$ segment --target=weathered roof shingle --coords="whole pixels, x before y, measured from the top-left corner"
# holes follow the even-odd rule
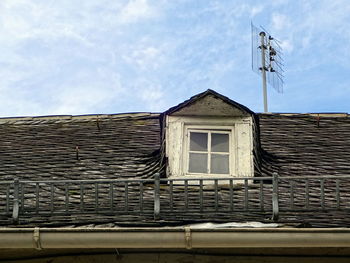
[[[64,116],[0,119],[0,176],[3,181],[18,178],[22,180],[105,179],[138,178],[150,178],[157,172],[164,173],[162,154],[162,114],[137,113],[133,114],[77,116]],[[255,114],[260,135],[262,163],[261,170],[255,175],[270,176],[275,172],[282,176],[350,175],[350,119],[348,115],[331,114],[325,115],[295,114]],[[176,224],[209,221],[221,222],[232,221],[253,221],[269,222],[271,214],[270,209],[261,212],[217,213],[200,214],[179,212],[184,199],[183,187],[174,190],[174,201],[181,205],[179,210],[161,215],[161,221],[155,222],[151,213],[145,214],[126,213],[117,217],[113,214],[97,215],[92,214],[76,215],[22,215],[20,226],[52,225],[59,226],[94,223],[99,224],[105,223],[145,225],[150,224]],[[345,211],[329,214],[308,212],[299,214],[285,213],[286,223],[299,223],[308,222],[318,226],[350,226],[350,220]],[[153,188],[145,184],[145,209],[153,209]],[[130,203],[130,207],[138,207],[139,201],[136,187],[129,188]],[[222,189],[219,198],[219,206],[228,209],[226,200],[229,196],[228,190]],[[199,203],[198,190],[189,188],[188,197],[196,207]],[[253,189],[248,193],[252,201],[250,205],[259,206],[259,190]],[[166,187],[161,192],[163,200],[161,209],[169,208],[169,193]],[[281,205],[289,202],[289,186],[282,186]],[[271,208],[271,198],[269,185],[266,185],[265,208]],[[213,206],[214,195],[205,191],[205,199],[209,207]],[[235,188],[236,198],[244,199],[244,191]],[[316,187],[312,198],[318,202],[320,185]],[[0,225],[9,225],[8,217],[0,218]],[[348,192],[343,192],[343,202],[347,202]],[[303,193],[303,188],[296,188],[300,197]],[[326,199],[330,197],[334,198],[333,193],[326,193]],[[75,200],[74,206],[79,207],[79,200]],[[64,194],[63,189],[58,189],[59,193]],[[76,190],[71,190],[73,198]],[[33,199],[33,205],[37,202]]]
[[[146,177],[158,171],[159,167],[160,127],[158,114],[130,114],[126,115],[104,115],[68,117],[56,118],[58,117],[0,119],[0,175],[2,180],[12,180],[16,177],[20,179],[35,180],[64,179],[108,179],[142,177]]]

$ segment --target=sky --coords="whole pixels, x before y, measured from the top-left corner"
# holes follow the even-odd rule
[[[283,49],[284,67],[284,92],[280,94],[268,86],[269,112],[350,112],[350,2],[346,0],[284,0],[262,1],[227,0],[24,0],[0,0],[0,117],[17,116],[103,114],[130,112],[162,112],[198,93],[212,89],[248,107],[255,112],[263,112],[263,105],[261,77],[251,70],[251,21],[257,26],[261,25],[279,40]]]

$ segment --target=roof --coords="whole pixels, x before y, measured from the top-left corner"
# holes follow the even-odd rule
[[[270,163],[281,176],[299,175],[303,176],[336,175],[350,175],[350,119],[349,115],[336,113],[310,114],[262,114],[258,114],[260,126],[260,138],[262,148],[269,154],[271,162]],[[270,175],[270,170],[265,170],[263,174]]]
[[[127,178],[150,179],[157,173],[165,174],[162,138],[162,114],[154,113],[129,113],[129,114],[8,118],[0,118],[0,174],[2,181],[18,178],[22,180],[36,180],[123,179]],[[291,176],[350,175],[350,115],[337,113],[333,114],[255,114],[245,107],[209,89],[168,110],[164,114],[170,114],[208,95],[217,97],[250,114],[254,114],[260,134],[262,166],[256,172],[256,176],[271,177],[274,171],[281,176]],[[155,220],[153,213],[130,213],[139,209],[139,187],[131,185],[128,191],[130,209],[117,217],[112,213],[97,214],[91,213],[83,214],[41,215],[23,214],[20,221],[20,226],[65,226],[80,225],[112,227],[116,225],[176,225],[197,222],[239,222],[248,221],[271,222],[271,184],[266,186],[264,203],[269,210],[264,211],[231,213],[220,212],[201,214],[180,212],[184,203],[183,187],[175,188],[173,199],[180,205],[174,211],[161,214],[160,220]],[[345,211],[338,211],[333,213],[311,212],[297,214],[290,212],[281,212],[289,219],[281,223],[297,224],[308,222],[315,226],[350,226],[350,219]],[[154,189],[145,183],[144,188],[143,203],[145,211],[152,211],[153,207]],[[168,210],[169,186],[164,185],[161,189],[162,202],[161,209]],[[281,202],[289,205],[290,185],[281,185]],[[196,188],[188,188],[188,197],[198,208],[200,201]],[[72,184],[69,190],[70,197],[75,202],[72,207],[79,207],[79,200],[74,200],[78,196],[79,187]],[[230,193],[228,188],[221,188],[219,205],[227,209],[226,199]],[[255,189],[249,193],[253,206],[259,203],[259,191]],[[209,202],[208,207],[215,208],[214,197],[208,190],[204,199]],[[58,187],[55,196],[57,202],[64,201],[65,191]],[[50,207],[49,194],[40,198],[40,205]],[[245,198],[244,188],[237,188],[234,193],[237,198]],[[0,216],[0,225],[12,225],[7,216]],[[319,198],[320,185],[316,185],[312,198]],[[294,190],[303,193],[305,185],[301,182]],[[101,196],[109,196],[107,186],[102,186]],[[37,200],[28,194],[28,202],[35,206]],[[123,185],[113,189],[121,194],[126,191]],[[124,204],[125,199],[116,199],[116,205]],[[333,196],[333,192],[325,195],[326,201]],[[7,191],[1,185],[0,191]],[[0,207],[6,207],[5,203],[1,203]],[[344,191],[343,195],[347,197],[348,193]],[[31,190],[35,191],[34,184]]]
[[[187,100],[169,109],[165,112],[166,115],[170,115],[175,113],[186,107],[188,107],[193,104],[208,96],[211,96],[215,98],[219,99],[232,107],[239,109],[241,112],[250,114],[251,115],[255,114],[250,109],[245,106],[238,103],[225,96],[214,91],[215,90],[208,89],[206,91],[193,96]],[[221,107],[223,106],[222,104]]]
[[[160,130],[159,121],[159,114],[143,113],[133,114],[97,115],[74,116],[27,117],[23,118],[0,118],[0,174],[2,181],[15,178],[31,180],[70,179],[95,179],[127,177],[131,178],[135,176],[146,177],[158,171],[159,167]]]

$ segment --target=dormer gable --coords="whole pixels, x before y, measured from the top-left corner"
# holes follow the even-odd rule
[[[206,91],[196,95],[174,107],[170,108],[166,113],[166,115],[173,116],[206,116],[223,117],[250,116],[254,114],[250,109],[210,89]]]

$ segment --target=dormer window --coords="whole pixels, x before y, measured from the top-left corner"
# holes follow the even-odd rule
[[[166,113],[166,155],[168,159],[167,166],[167,175],[171,178],[205,178],[207,177],[224,178],[232,176],[253,176],[254,171],[253,162],[253,115],[255,114],[245,107],[213,91],[209,90],[205,92],[195,96],[181,104],[170,109]]]
[[[223,174],[230,175],[230,150],[231,132],[228,130],[205,130],[189,128],[187,131],[188,143],[188,157],[187,174]]]

